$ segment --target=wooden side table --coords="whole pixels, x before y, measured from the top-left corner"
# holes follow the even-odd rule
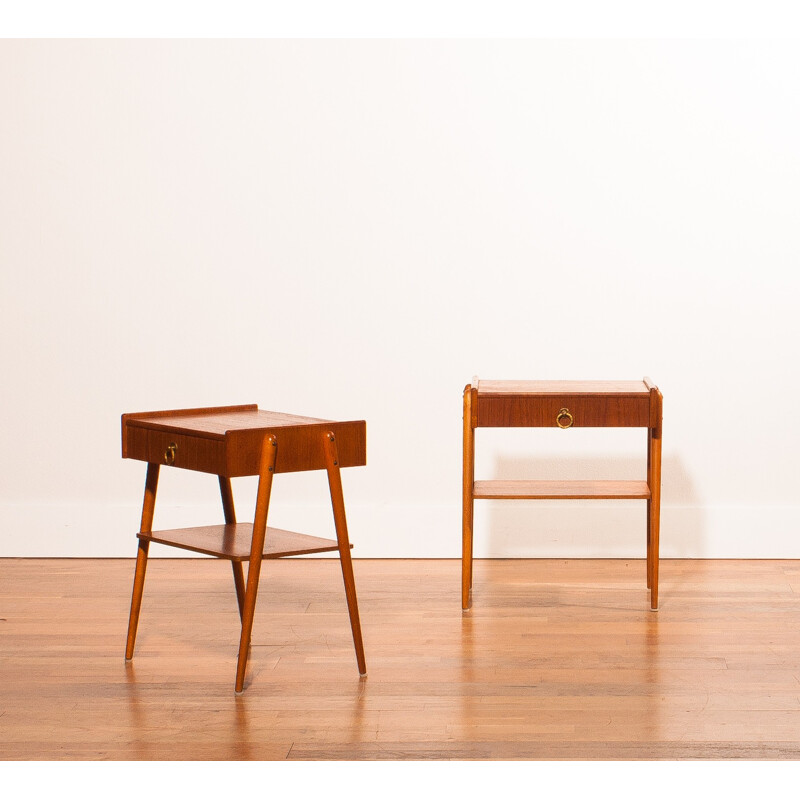
[[[126,649],[128,661],[133,655],[150,542],[155,542],[230,560],[242,626],[234,691],[241,693],[243,689],[262,559],[312,553],[339,551],[359,673],[365,676],[366,670],[339,468],[366,465],[366,423],[362,421],[336,422],[262,410],[255,405],[234,406],[126,414],[122,416],[122,456],[148,462]],[[267,527],[267,516],[274,473],[327,469],[337,541]],[[159,471],[161,464],[218,475],[225,524],[154,532],[152,526]],[[254,523],[237,523],[230,479],[234,477],[259,475]],[[249,562],[246,582],[243,569],[244,561]]]
[[[651,610],[658,609],[659,532],[661,472],[662,393],[647,377],[642,381],[488,381],[475,379],[464,389],[463,444],[462,547],[462,609],[469,608],[472,574],[473,512],[475,499],[647,499],[647,586],[650,590]],[[647,427],[647,476],[645,481],[570,481],[474,480],[474,430],[479,427]]]

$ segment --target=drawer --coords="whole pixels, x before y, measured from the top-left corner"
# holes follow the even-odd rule
[[[231,430],[223,436],[192,434],[148,428],[134,420],[123,425],[123,457],[231,477],[257,475],[260,467],[261,451],[265,435],[270,433],[278,439],[275,473],[325,469],[324,436],[329,431],[333,431],[336,436],[340,467],[360,466],[366,464],[366,423],[362,421],[293,425],[262,429]],[[154,419],[152,424],[159,424],[159,419]]]
[[[628,394],[554,394],[530,395],[509,393],[505,394],[479,394],[477,398],[477,427],[648,427],[650,423],[650,393]]]
[[[270,430],[229,431],[228,436],[228,461],[226,474],[230,477],[258,474],[263,440],[266,433],[272,433],[277,441],[275,473],[293,472],[322,469],[326,467],[324,443],[326,433],[331,430],[336,438],[340,468],[366,465],[366,423],[362,421],[347,422],[329,422],[299,426],[277,427]]]
[[[182,434],[168,431],[153,430],[129,424],[125,428],[125,436],[124,453],[126,457],[154,463],[215,474],[225,474],[225,439]]]

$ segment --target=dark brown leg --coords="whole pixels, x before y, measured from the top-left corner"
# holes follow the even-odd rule
[[[467,385],[464,391],[463,420],[463,475],[462,498],[462,609],[468,609],[470,602],[470,590],[472,586],[473,558],[473,524],[474,502],[473,493],[474,471],[474,430],[472,426],[472,395],[471,386]]]
[[[350,549],[338,456],[338,451],[334,434],[330,431],[324,435],[324,447],[337,540],[348,608],[358,667],[360,675],[366,675],[365,659]]]
[[[242,612],[242,624],[235,687],[235,693],[241,693],[243,688],[257,595],[267,522],[269,504],[277,450],[277,441],[274,435],[269,435],[263,440],[256,505],[248,572]]]
[[[143,592],[149,546],[149,542],[139,539],[129,621],[125,658],[131,660],[133,655]],[[152,526],[160,465],[156,463],[148,463],[140,528],[140,532],[148,533],[152,531]]]
[[[236,517],[232,489],[230,479],[219,475],[219,480],[220,490],[225,519],[225,524],[236,524]],[[241,620],[243,613],[243,609],[245,590],[245,586],[242,563],[237,561],[231,561],[238,606]]]

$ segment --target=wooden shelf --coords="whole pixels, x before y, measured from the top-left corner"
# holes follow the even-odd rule
[[[172,546],[217,557],[241,562],[249,560],[252,537],[252,523],[229,524],[158,531],[137,534],[139,539]],[[266,530],[263,558],[274,558],[313,553],[338,551],[337,540],[326,539],[270,527]]]
[[[567,481],[491,480],[489,481],[475,481],[473,487],[473,498],[478,499],[649,499],[651,495],[646,481]]]

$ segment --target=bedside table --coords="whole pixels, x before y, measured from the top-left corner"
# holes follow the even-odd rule
[[[366,674],[366,669],[339,468],[366,465],[366,423],[362,421],[336,422],[257,409],[256,405],[235,406],[126,414],[122,416],[122,456],[148,463],[126,649],[126,660],[133,656],[150,542],[155,542],[231,561],[235,588],[242,626],[235,685],[235,692],[242,693],[262,559],[321,552],[339,552],[359,673]],[[266,527],[273,474],[318,469],[327,470],[337,540],[332,540]],[[152,525],[160,465],[214,474],[218,476],[225,524],[153,532]],[[259,475],[254,523],[237,523],[230,478]],[[245,560],[248,564],[246,582],[243,567]]]
[[[463,400],[462,579],[462,609],[469,607],[472,578],[473,516],[475,499],[642,499],[647,501],[647,586],[650,590],[651,610],[658,610],[659,532],[661,474],[662,394],[654,383],[647,378],[640,381],[536,381],[474,380],[465,387]],[[643,481],[578,481],[474,480],[475,430],[480,427],[557,427],[562,429],[588,427],[641,427],[647,429],[647,476]]]

